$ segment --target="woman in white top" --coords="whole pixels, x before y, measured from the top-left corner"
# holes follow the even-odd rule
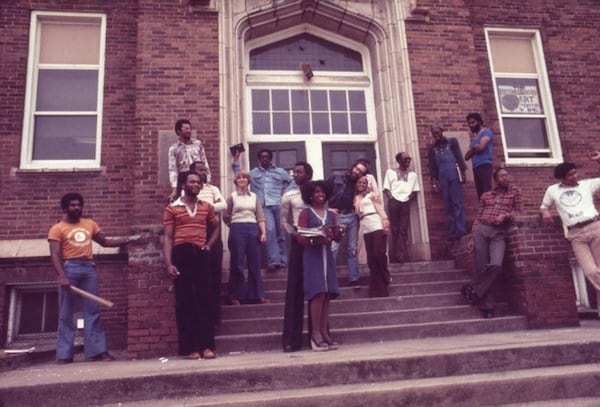
[[[372,297],[385,297],[389,296],[389,292],[388,288],[391,280],[387,265],[387,236],[390,230],[389,222],[385,212],[381,204],[381,198],[375,194],[368,191],[368,182],[366,178],[362,176],[356,183],[356,194],[354,202],[355,210],[359,216],[360,222],[360,227],[363,233],[367,257],[367,263],[370,269],[369,294]]]
[[[261,262],[260,245],[266,241],[265,220],[260,202],[255,193],[249,191],[250,177],[247,172],[238,172],[235,177],[234,182],[236,189],[227,200],[227,209],[223,217],[225,222],[230,228],[228,243],[230,251],[229,298],[231,305],[238,305],[243,302],[258,303],[268,303],[269,301],[265,296],[261,273]],[[244,260],[248,268],[248,279],[247,284],[244,276]]]

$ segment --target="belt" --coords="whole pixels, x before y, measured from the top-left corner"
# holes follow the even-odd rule
[[[354,210],[350,209],[343,209],[338,210],[338,213],[342,215],[353,214],[354,212]]]
[[[580,228],[590,224],[599,220],[600,220],[600,216],[597,215],[592,218],[588,220],[577,223],[573,225],[567,226],[567,229],[570,230]]]

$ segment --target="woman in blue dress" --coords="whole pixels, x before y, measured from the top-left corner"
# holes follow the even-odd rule
[[[303,255],[304,273],[303,271],[305,300],[309,302],[309,310],[312,323],[311,348],[316,351],[325,351],[336,348],[328,330],[330,300],[336,298],[339,294],[334,258],[331,249],[331,240],[339,240],[341,236],[340,230],[336,227],[337,219],[336,213],[326,207],[327,198],[324,181],[313,181],[306,184],[302,190],[302,199],[309,207],[305,209],[299,214],[298,223],[298,228],[312,229],[312,231],[301,231],[297,238],[300,244],[305,246]]]

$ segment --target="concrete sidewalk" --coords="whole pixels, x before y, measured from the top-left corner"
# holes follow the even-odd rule
[[[393,357],[406,356],[415,357],[420,355],[425,356],[453,353],[463,353],[511,347],[530,347],[557,344],[577,344],[593,342],[600,340],[600,320],[583,320],[579,328],[562,328],[558,329],[517,331],[476,335],[467,335],[348,345],[341,344],[338,350],[326,352],[315,352],[308,350],[292,353],[284,353],[280,351],[228,354],[219,354],[215,360],[187,360],[171,355],[164,355],[165,359],[131,360],[118,360],[111,362],[90,362],[80,361],[81,355],[76,356],[76,363],[65,365],[57,365],[52,362],[37,364],[2,373],[0,383],[0,391],[17,386],[27,386],[50,385],[58,383],[79,383],[108,380],[162,376],[179,376],[187,373],[239,371],[245,369],[296,366],[334,363],[338,361],[359,361],[380,360]]]

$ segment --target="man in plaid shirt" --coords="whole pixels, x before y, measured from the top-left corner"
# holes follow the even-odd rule
[[[522,210],[522,196],[519,188],[510,184],[510,178],[506,169],[500,168],[494,172],[494,179],[497,185],[494,189],[483,194],[481,198],[477,214],[472,229],[472,237],[468,247],[470,252],[475,248],[475,276],[471,283],[462,287],[461,292],[468,303],[472,305],[476,304],[480,305],[484,318],[494,318],[494,297],[492,288],[502,269],[502,265],[505,252],[508,229],[514,219],[515,215]]]

